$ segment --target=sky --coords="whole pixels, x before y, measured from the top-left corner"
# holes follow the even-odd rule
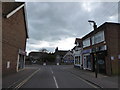
[[[28,32],[29,38],[27,41],[27,53],[31,52],[32,51],[38,51],[43,48],[46,48],[48,51],[53,52],[54,52],[56,47],[58,47],[59,50],[70,50],[75,46],[74,41],[75,43],[75,38],[81,38],[93,30],[93,25],[89,23],[88,24],[88,20],[94,20],[97,24],[98,27],[104,23],[107,22],[118,22],[118,3],[116,2],[85,2],[81,1],[83,2],[26,2],[27,21],[28,23]],[[24,0],[20,0],[18,1],[22,1]]]

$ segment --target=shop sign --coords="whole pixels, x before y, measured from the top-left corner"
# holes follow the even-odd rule
[[[118,59],[120,59],[120,53],[118,56]]]
[[[98,64],[104,64],[104,60],[98,60]]]
[[[26,52],[24,50],[20,49],[19,50],[19,54],[26,55]]]
[[[106,45],[102,46],[93,48],[92,49],[93,54],[94,52],[107,50]]]
[[[114,60],[114,56],[111,56],[111,60]]]
[[[99,49],[99,51],[107,50],[107,48],[105,44],[104,46],[100,46]]]
[[[87,49],[89,50],[85,50],[81,53],[85,54],[83,53],[91,53],[91,49]]]

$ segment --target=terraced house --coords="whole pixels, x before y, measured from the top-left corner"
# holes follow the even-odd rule
[[[92,70],[90,71],[95,71],[96,66],[97,68],[99,73],[103,73],[108,75],[117,74],[119,73],[119,69],[117,68],[120,68],[119,66],[120,62],[120,46],[119,48],[120,44],[120,24],[118,23],[106,22],[100,26],[96,29],[92,31],[86,35],[82,38],[83,46],[82,56],[83,58],[83,69]]]
[[[27,28],[26,16],[25,7],[25,3],[21,2],[20,3],[16,2],[3,2],[2,5],[2,73],[3,75],[7,75],[11,73],[20,71],[20,70],[24,69],[25,64],[26,48],[26,41],[28,37]]]

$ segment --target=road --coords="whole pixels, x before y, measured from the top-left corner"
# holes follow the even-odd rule
[[[71,73],[66,70],[68,68],[72,66],[68,65],[58,65],[60,66],[54,65],[50,65],[42,66],[43,65],[39,66],[39,69],[38,69],[27,78],[15,87],[18,88],[97,88],[97,87],[90,83],[75,75]]]

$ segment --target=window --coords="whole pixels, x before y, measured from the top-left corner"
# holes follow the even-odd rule
[[[92,45],[99,43],[105,40],[104,37],[104,31],[101,31],[97,33],[92,37]]]
[[[90,46],[90,38],[88,38],[84,40],[83,43],[83,48],[89,46]]]

